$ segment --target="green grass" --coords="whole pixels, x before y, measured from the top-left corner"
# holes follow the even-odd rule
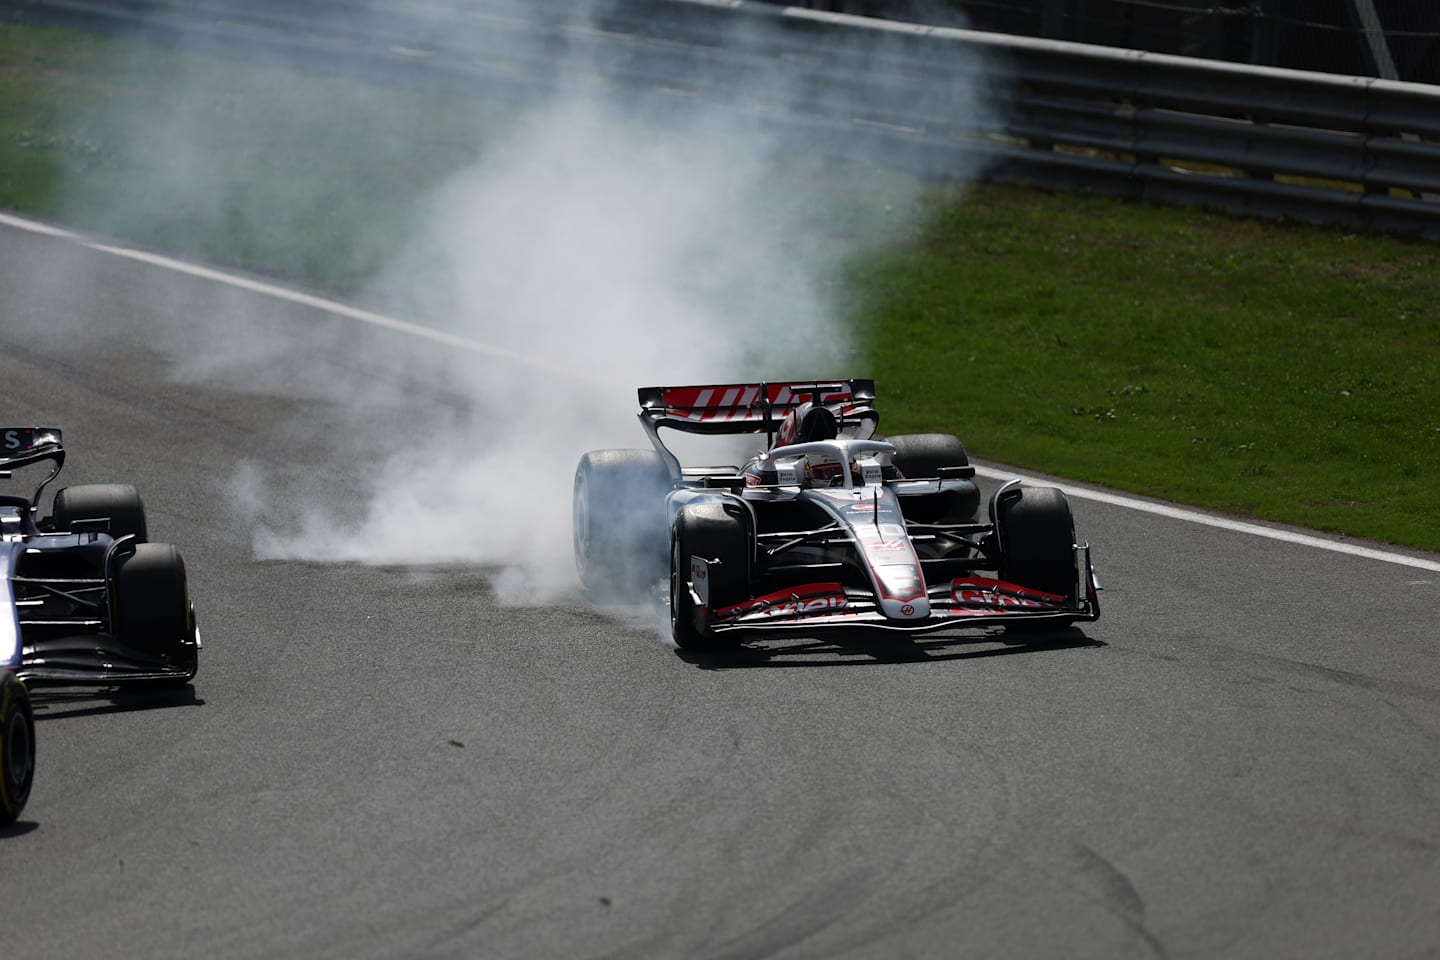
[[[1440,248],[1397,240],[1000,187],[987,187],[943,204],[923,235],[862,265],[858,286],[878,377],[901,408],[890,429],[922,429],[947,421],[964,424],[964,438],[977,455],[1161,497],[1367,537],[1440,549],[1440,306]]]
[[[481,137],[503,127],[516,113],[501,105],[416,90],[360,86],[344,78],[240,61],[209,59],[67,30],[23,28],[0,24],[0,206],[138,243],[345,292],[361,287],[391,255],[387,241],[410,224],[425,190],[475,157]],[[137,117],[154,131],[133,129]]]
[[[1178,501],[1440,551],[1440,246],[985,184],[964,191],[928,191],[921,223],[902,237],[853,258],[841,283],[864,348],[859,368],[880,383],[887,432],[956,431],[977,457]],[[344,294],[360,290],[392,254],[385,243],[406,231],[431,186],[473,159],[481,142],[515,118],[505,106],[413,90],[362,87],[340,78],[221,60],[200,60],[80,34],[0,25],[0,206],[208,261],[280,276]],[[120,134],[118,118],[141,114],[185,119],[185,143]],[[884,186],[868,198],[853,169],[836,175],[860,222],[872,216]],[[227,185],[211,203],[178,202],[192,173]]]

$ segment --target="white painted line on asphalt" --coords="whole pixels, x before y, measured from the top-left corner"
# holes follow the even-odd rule
[[[1440,562],[1272,527],[1205,514],[1197,511],[1042,479],[1027,477],[1022,474],[987,467],[975,466],[977,475],[996,480],[1020,479],[1035,485],[1049,485],[1058,487],[1070,497],[1112,505],[1144,513],[1339,553],[1432,571],[1440,572]]]
[[[574,372],[550,365],[534,358],[470,338],[355,307],[341,302],[151,253],[82,240],[83,244],[92,249],[181,273],[357,320],[368,324],[425,339],[447,346],[522,364],[554,374],[574,377]]]
[[[82,239],[79,235],[65,229],[18,217],[0,212],[0,223],[20,230],[52,236],[77,240]]]
[[[35,233],[74,240],[91,249],[287,301],[450,346],[515,362],[569,378],[578,374],[545,363],[539,360],[468,338],[354,307],[340,302],[156,254],[95,242],[75,232],[0,212],[0,224]],[[1217,517],[1191,510],[1059,483],[1055,484],[1069,496],[1164,517],[1305,546],[1440,573],[1440,562],[1275,528]],[[998,480],[1017,478],[1039,485],[1052,483],[1015,473],[976,466],[977,475]]]
[[[213,282],[238,288],[438,343],[443,345],[524,365],[553,374],[574,378],[578,376],[575,371],[548,364],[544,361],[467,337],[377,313],[330,299],[153,253],[94,241],[81,234],[0,212],[0,223],[22,230],[75,241],[92,250],[136,261]]]

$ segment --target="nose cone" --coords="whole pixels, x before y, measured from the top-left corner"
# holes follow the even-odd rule
[[[917,562],[912,563],[876,565],[875,572],[880,588],[880,609],[888,619],[901,620],[924,619],[930,615],[930,608],[919,566]]]
[[[906,601],[887,599],[882,599],[880,605],[882,613],[889,619],[896,620],[918,620],[927,618],[930,614],[930,607],[927,597],[921,596],[912,600]]]

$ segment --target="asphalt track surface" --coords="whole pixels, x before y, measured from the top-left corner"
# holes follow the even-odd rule
[[[292,398],[174,375],[155,344],[183,350],[186,328],[225,320],[216,304],[243,305],[295,338],[297,362],[346,366],[344,350],[307,357],[308,338],[341,322],[310,310],[0,227],[0,420],[63,426],[72,455],[67,482],[129,480],[146,496],[153,539],[175,541],[186,555],[206,646],[194,688],[176,696],[43,694],[39,702],[39,772],[22,822],[0,833],[0,929],[14,957],[708,957],[1440,957],[1440,573],[1075,500],[1105,588],[1101,622],[1031,646],[995,634],[872,643],[765,642],[733,657],[681,657],[632,619],[571,601],[543,609],[497,605],[491,569],[257,562],[249,529],[227,505],[226,484],[245,457],[343,500],[361,490],[341,432],[343,397]],[[424,418],[429,398],[394,389],[396,420]]]

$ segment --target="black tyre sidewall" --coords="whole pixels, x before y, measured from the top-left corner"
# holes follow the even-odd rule
[[[0,826],[9,825],[15,821],[23,810],[32,786],[35,760],[35,731],[33,714],[26,688],[12,673],[7,672],[0,676]]]
[[[1063,491],[1053,487],[1021,487],[1018,495],[1003,496],[998,506],[998,529],[1001,542],[1002,567],[999,574],[1002,580],[1021,586],[1063,596],[1073,602],[1076,598],[1078,576],[1074,549],[1075,535],[1072,512]]]
[[[711,561],[708,567],[708,594],[712,610],[745,600],[749,587],[749,536],[743,517],[726,510],[722,503],[688,505],[677,516],[672,537],[670,584],[672,637],[679,648],[690,650],[712,650],[733,647],[740,641],[736,634],[711,634],[691,598],[688,586],[691,556],[700,556]]]
[[[120,560],[115,580],[116,592],[116,637],[122,642],[142,652],[171,659],[174,666],[194,674],[194,649],[188,645],[193,629],[184,562],[178,550],[171,544],[144,543],[139,545],[133,554]]]

